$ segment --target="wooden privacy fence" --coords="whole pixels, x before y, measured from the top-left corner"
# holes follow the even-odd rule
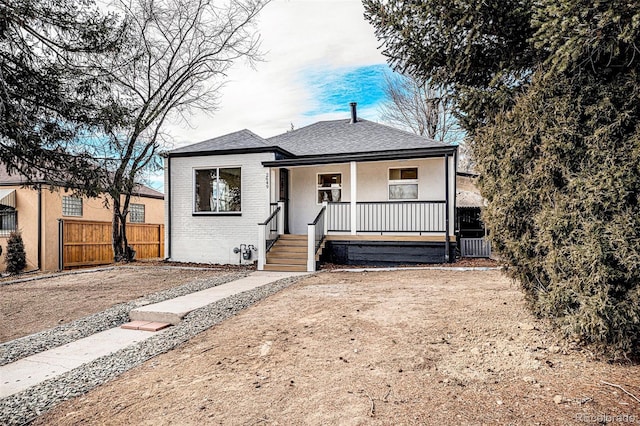
[[[62,219],[59,223],[59,269],[65,269],[77,267],[108,264],[113,263],[113,252],[111,243],[112,227],[112,222],[85,221]],[[127,223],[127,236],[129,245],[136,251],[136,259],[159,258],[163,256],[164,250],[164,224],[137,224]]]

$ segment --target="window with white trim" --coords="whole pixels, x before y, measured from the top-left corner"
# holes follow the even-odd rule
[[[83,216],[83,202],[82,198],[70,196],[62,196],[62,216],[72,216],[79,217]]]
[[[132,203],[129,207],[129,221],[132,223],[145,223],[145,204],[138,204]]]
[[[409,168],[390,168],[389,171],[388,188],[389,200],[418,200],[418,167],[411,167]]]
[[[195,192],[194,197],[194,213],[241,213],[241,168],[235,167],[233,168],[220,168],[198,169],[194,171]]]
[[[338,202],[341,200],[342,180],[342,173],[322,173],[317,175],[317,203],[319,204],[323,202]]]

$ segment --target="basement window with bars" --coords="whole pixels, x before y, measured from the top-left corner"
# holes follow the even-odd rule
[[[409,168],[389,168],[388,192],[390,201],[395,200],[418,200],[418,171],[417,167],[413,167]]]
[[[7,207],[0,205],[0,237],[4,237],[9,236],[12,232],[17,230],[17,211],[11,207]]]
[[[194,214],[201,214],[212,213],[223,214],[241,214],[241,167],[233,167],[225,168],[219,167],[207,169],[196,169],[194,179]]]
[[[83,202],[82,198],[70,196],[62,196],[62,216],[70,216],[79,217],[83,216]]]
[[[129,221],[132,223],[145,223],[145,204],[138,204],[132,203],[129,207]]]

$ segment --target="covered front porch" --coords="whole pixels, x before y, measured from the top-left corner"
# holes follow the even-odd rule
[[[456,168],[455,147],[424,158],[404,158],[303,164],[305,161],[279,160],[263,163],[267,167],[270,184],[270,215],[258,226],[258,270],[316,271],[320,261],[340,264],[373,265],[444,263],[452,260],[455,252],[455,172]]]

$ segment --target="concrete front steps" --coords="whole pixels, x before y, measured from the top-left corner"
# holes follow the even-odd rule
[[[279,236],[277,241],[267,254],[264,270],[271,271],[276,271],[303,272],[307,271],[307,262],[308,240],[307,235],[284,234]],[[320,249],[316,255],[317,262],[324,246],[324,242]]]

